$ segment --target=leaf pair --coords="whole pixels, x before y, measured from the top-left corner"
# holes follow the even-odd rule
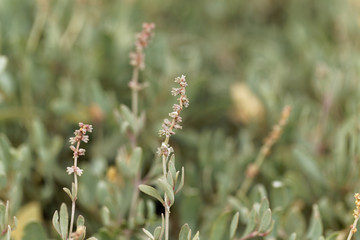
[[[6,206],[4,203],[0,202],[0,229],[3,234],[0,237],[0,239],[3,239],[10,240],[11,232],[11,231],[15,229],[17,225],[17,220],[15,216],[13,218],[13,222],[10,226],[9,219],[9,201],[7,201]]]
[[[272,213],[269,207],[269,202],[265,197],[260,204],[257,203],[253,205],[252,209],[249,214],[248,219],[245,230],[242,235],[242,239],[248,239],[249,237],[264,236],[270,233],[273,227],[274,221],[272,218]],[[239,219],[239,211],[233,217],[230,226],[230,239],[235,239],[236,232],[238,227]]]
[[[179,235],[179,240],[200,240],[199,231],[195,234],[193,238],[191,238],[192,236],[192,232],[188,224],[184,224],[181,229]]]
[[[59,214],[57,210],[55,212],[53,216],[52,222],[54,227],[60,236],[62,240],[67,240],[69,236],[69,231],[68,233],[69,227],[69,218],[68,211],[67,207],[65,203],[62,203],[60,209],[60,220],[59,218]],[[76,231],[71,234],[71,239],[80,240],[81,240],[85,239],[86,233],[85,220],[83,216],[79,215],[77,219],[77,227]],[[92,237],[87,239],[89,240],[96,240],[96,238]]]
[[[184,184],[184,167],[182,167],[181,179],[179,183],[178,182],[180,172],[176,171],[175,164],[175,159],[173,154],[172,156],[168,163],[168,171],[166,175],[166,178],[163,176],[157,180],[157,183],[160,189],[164,192],[167,197],[168,202],[166,204],[165,201],[161,196],[159,191],[153,187],[146,185],[143,184],[139,185],[139,189],[146,194],[155,198],[159,201],[161,202],[164,207],[171,207],[173,204],[175,200],[175,194],[181,190],[183,188]]]

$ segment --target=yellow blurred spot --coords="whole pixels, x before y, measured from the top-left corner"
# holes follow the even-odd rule
[[[112,182],[116,182],[118,178],[118,175],[117,170],[115,166],[110,166],[107,171],[107,179]]]
[[[31,222],[41,222],[42,220],[42,214],[41,207],[39,202],[31,202],[20,208],[21,209],[17,212],[16,216],[18,220],[18,224],[16,230],[11,233],[11,239],[14,240],[21,240],[23,235],[24,229],[27,224]]]
[[[264,107],[259,99],[251,90],[246,84],[242,83],[234,83],[230,88],[230,95],[234,105],[233,109],[231,113],[231,118],[236,122],[240,122],[246,124],[256,121],[262,121],[264,117]]]

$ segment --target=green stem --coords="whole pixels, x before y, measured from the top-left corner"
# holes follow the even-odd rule
[[[250,187],[252,183],[254,178],[252,177],[246,177],[239,190],[237,194],[239,196],[245,196]],[[264,155],[264,149],[263,151],[264,146],[263,146],[258,154],[256,159],[254,163],[254,164],[258,170],[260,169],[263,162],[266,157],[265,153]]]
[[[69,237],[68,239],[70,240],[71,238],[73,227],[75,212],[75,204],[77,199],[78,183],[77,178],[77,174],[78,173],[74,172],[74,189],[72,203],[71,218],[69,230]],[[74,160],[74,167],[76,170],[77,164],[77,157],[75,157]],[[78,151],[79,150],[80,142],[80,140],[77,144],[76,150]]]

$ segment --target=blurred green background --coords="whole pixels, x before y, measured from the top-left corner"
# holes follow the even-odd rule
[[[268,239],[287,239],[292,232],[297,232],[301,239],[305,239],[313,204],[319,205],[324,236],[336,231],[346,234],[352,221],[353,194],[360,190],[359,162],[360,158],[360,79],[360,2],[356,0],[266,0],[237,1],[187,0],[182,1],[88,0],[35,1],[0,0],[0,85],[0,129],[1,133],[0,160],[0,196],[3,201],[10,199],[12,213],[19,217],[19,210],[34,210],[46,236],[55,237],[50,221],[54,212],[63,201],[70,203],[61,187],[69,187],[72,179],[64,172],[72,159],[68,141],[79,121],[90,123],[94,126],[87,149],[87,156],[78,163],[86,170],[80,179],[79,212],[86,217],[89,234],[97,234],[98,239],[117,239],[124,227],[122,220],[127,213],[129,201],[127,192],[132,191],[123,180],[121,169],[117,167],[115,184],[109,176],[109,167],[117,165],[118,149],[129,144],[127,136],[122,133],[114,111],[119,109],[120,104],[131,105],[131,93],[128,87],[132,72],[128,55],[134,48],[135,33],[140,31],[143,21],[156,23],[155,35],[146,51],[145,68],[140,75],[140,81],[150,84],[140,95],[140,110],[146,112],[146,125],[139,138],[139,144],[143,149],[143,175],[153,163],[155,151],[161,141],[157,132],[175,100],[170,94],[174,78],[183,74],[187,76],[190,107],[183,111],[183,128],[170,140],[175,149],[178,168],[186,166],[185,189],[178,195],[172,213],[172,235],[176,235],[181,225],[187,221],[193,230],[199,230],[203,239],[210,239],[215,219],[227,209],[229,197],[235,194],[245,177],[246,166],[254,160],[265,138],[279,118],[282,108],[291,104],[293,112],[283,134],[264,163],[254,183],[265,188],[272,208],[278,211],[276,228]],[[105,205],[111,210],[113,223],[108,229],[101,220],[100,210]]]

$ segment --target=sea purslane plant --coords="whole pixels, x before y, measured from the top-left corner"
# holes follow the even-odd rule
[[[70,137],[70,148],[73,152],[73,165],[67,168],[66,172],[70,175],[73,174],[74,176],[74,180],[72,184],[72,188],[71,192],[68,188],[62,188],[68,195],[72,201],[70,221],[70,226],[69,221],[67,206],[63,203],[61,206],[60,211],[60,221],[58,211],[55,212],[53,218],[53,224],[56,230],[59,234],[63,240],[71,240],[84,239],[86,234],[85,219],[80,215],[78,216],[77,221],[77,228],[75,232],[73,232],[73,228],[75,215],[76,202],[78,198],[78,176],[80,177],[83,173],[83,169],[78,167],[78,158],[85,155],[86,150],[80,147],[81,142],[87,143],[89,140],[88,132],[92,132],[93,128],[92,125],[86,124],[79,122],[79,129],[75,130],[74,137]],[[89,239],[95,239],[94,237]]]
[[[151,186],[145,185],[140,185],[139,187],[141,191],[159,200],[164,207],[165,217],[162,214],[162,226],[156,228],[153,234],[144,228],[143,230],[150,240],[161,240],[165,235],[165,240],[169,240],[170,216],[170,209],[175,200],[175,194],[181,190],[184,184],[184,167],[182,167],[181,176],[179,179],[180,171],[176,171],[175,162],[175,157],[173,148],[169,144],[170,137],[175,134],[175,129],[180,129],[182,128],[180,124],[182,121],[180,114],[183,109],[189,106],[189,100],[186,94],[186,88],[188,85],[185,76],[183,75],[180,77],[175,78],[175,82],[179,84],[180,88],[173,88],[171,92],[172,96],[177,96],[178,103],[174,104],[172,108],[172,112],[169,113],[171,120],[166,118],[162,124],[162,128],[159,132],[159,136],[164,136],[165,138],[161,145],[157,150],[157,154],[161,157],[162,163],[162,176],[157,181],[158,187],[164,192],[162,197],[159,191]],[[188,225],[186,223],[181,229],[179,236],[179,239],[191,239],[191,231]],[[199,239],[199,232],[198,231],[192,239]]]

